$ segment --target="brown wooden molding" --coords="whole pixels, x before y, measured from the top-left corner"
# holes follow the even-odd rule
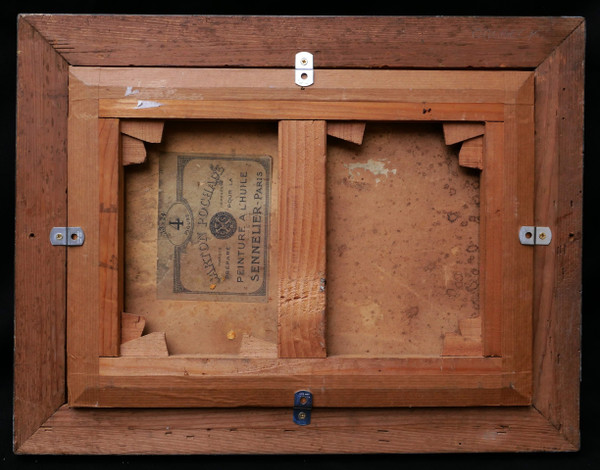
[[[583,124],[585,25],[583,18],[371,17],[366,18],[256,17],[41,15],[21,15],[18,20],[15,305],[14,452],[21,454],[112,454],[226,453],[469,452],[574,451],[579,449],[579,377],[580,369]],[[70,355],[74,340],[65,337],[65,325],[77,332],[98,326],[91,321],[98,307],[98,293],[91,293],[85,304],[74,304],[67,298],[66,263],[81,281],[80,295],[98,278],[98,262],[93,273],[78,271],[77,257],[98,258],[97,227],[85,217],[98,208],[97,196],[67,207],[67,173],[78,169],[77,158],[67,161],[67,152],[83,152],[97,147],[98,109],[85,94],[69,106],[69,95],[83,88],[76,79],[69,84],[69,66],[142,67],[263,67],[292,68],[294,54],[300,49],[314,52],[317,82],[319,68],[466,69],[526,69],[535,73],[535,224],[553,228],[553,248],[534,247],[533,397],[531,406],[487,408],[426,408],[371,410],[318,409],[310,429],[293,426],[288,408],[218,409],[162,409],[76,410],[66,405],[66,364],[81,377],[70,383],[68,392],[94,403],[94,392],[86,389],[85,377],[99,371],[98,361],[80,363]],[[49,245],[47,238],[49,227],[67,225],[67,219],[81,221],[92,235],[77,253]],[[87,115],[83,133],[88,132],[88,141],[67,142],[68,115]],[[66,312],[84,311],[91,316],[75,323],[68,319]],[[519,285],[512,283],[505,293],[514,295]],[[114,385],[108,381],[101,384],[109,390]],[[515,123],[522,117],[515,109]],[[179,40],[186,29],[186,41]]]
[[[48,241],[49,231],[53,226],[67,226],[67,160],[68,64],[27,21],[20,18],[18,24],[17,75],[16,194],[15,252],[14,397],[14,448],[19,449],[31,436],[65,401],[65,394],[66,248],[51,246]]]
[[[36,15],[23,15],[70,65],[91,66],[278,67],[293,67],[295,53],[304,50],[313,51],[316,68],[536,68],[575,29],[583,22],[582,18],[524,17],[345,17],[343,22],[333,17],[280,17],[240,16]],[[183,33],[187,41],[180,41]]]
[[[575,447],[579,447],[579,412],[581,321],[581,304],[582,220],[584,69],[585,24],[581,23],[548,57],[536,70],[536,169],[537,177],[535,205],[536,225],[551,226],[557,237],[553,239],[554,250],[535,250],[535,270],[538,276],[534,291],[534,405]]]

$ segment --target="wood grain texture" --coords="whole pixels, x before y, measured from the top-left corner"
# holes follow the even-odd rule
[[[120,129],[122,133],[145,142],[154,143],[161,143],[164,126],[164,121],[154,120],[137,120],[133,119],[131,120],[122,120],[120,123]]]
[[[480,232],[480,245],[490,248],[480,252],[481,273],[481,303],[483,311],[482,324],[483,352],[485,356],[502,356],[502,321],[504,306],[504,299],[502,293],[503,265],[502,255],[503,251],[504,199],[503,183],[504,179],[504,123],[486,123],[486,129],[484,139],[484,168],[481,173]]]
[[[279,126],[279,205],[280,209],[278,259],[279,290],[278,325],[278,345],[280,357],[322,357],[326,356],[325,333],[325,317],[326,299],[325,295],[326,263],[326,179],[325,174],[326,152],[326,121],[280,121]]]
[[[502,121],[504,106],[500,103],[446,103],[380,102],[346,101],[334,102],[321,101],[267,100],[263,101],[251,100],[221,100],[217,101],[201,100],[166,99],[145,105],[138,100],[124,99],[99,99],[99,117],[112,118],[198,119],[289,120],[370,120],[391,121],[406,120],[429,121],[463,120],[468,121]]]
[[[327,134],[334,137],[360,145],[363,140],[366,123],[364,122],[337,122],[331,121],[327,123]]]
[[[198,357],[193,355],[174,355],[164,359],[109,357],[100,359],[100,374],[104,376],[146,376],[151,372],[158,376],[200,376],[209,374],[214,376],[259,375],[267,377],[289,375],[294,372],[304,376],[317,375],[343,376],[347,374],[352,376],[369,375],[377,364],[377,373],[382,376],[409,375],[430,375],[437,373],[448,377],[455,373],[464,374],[480,373],[484,375],[493,375],[501,372],[502,359],[477,357],[462,358],[442,357],[418,357],[370,358],[346,356],[329,356],[325,358],[261,358],[251,361],[234,356],[226,357],[203,357],[203,361],[197,361]],[[480,336],[480,327],[479,334],[467,329],[459,331],[465,336]],[[410,381],[406,379],[403,388],[411,387]]]
[[[70,224],[84,227],[86,235],[85,243],[75,249],[70,249],[67,264],[69,276],[79,281],[70,283],[67,292],[67,386],[69,403],[75,403],[83,391],[95,383],[95,378],[98,372],[98,357],[101,350],[100,335],[100,307],[102,303],[100,293],[100,216],[99,131],[98,106],[96,88],[87,85],[69,75],[68,161],[68,219]],[[87,395],[93,404],[95,397]]]
[[[544,280],[535,284],[535,382],[534,407],[499,409],[474,409],[364,410],[334,410],[322,415],[321,428],[288,429],[289,410],[77,410],[64,406],[25,441],[64,390],[64,368],[60,367],[60,334],[46,342],[52,346],[45,348],[29,327],[31,320],[58,325],[60,331],[61,294],[46,297],[42,310],[31,309],[32,319],[19,304],[16,290],[16,333],[25,332],[15,346],[15,446],[18,453],[241,453],[268,452],[289,453],[346,452],[416,452],[575,450],[579,447],[578,394],[580,329],[581,195],[584,26],[582,18],[433,18],[424,29],[422,18],[404,18],[389,29],[380,23],[376,29],[366,29],[351,43],[372,41],[357,53],[344,35],[318,25],[311,36],[326,52],[318,56],[342,67],[441,67],[540,67],[536,72],[536,154],[551,157],[537,160],[536,172],[545,177],[537,187],[536,223],[552,225],[546,220],[555,219],[559,238],[555,250],[542,252],[536,247],[536,271]],[[41,110],[51,108],[56,129],[67,117],[60,105],[61,87],[52,88],[66,62],[94,65],[165,65],[167,60],[182,66],[225,66],[257,59],[272,60],[272,66],[287,67],[302,37],[287,23],[278,28],[264,28],[264,19],[183,17],[105,17],[28,15],[20,18],[19,39],[30,43],[18,51],[49,49],[48,44],[58,52],[44,74],[46,52],[29,63],[36,77],[18,59],[20,77],[32,77],[40,86],[19,88],[24,110],[32,104],[26,95],[33,90],[51,90],[40,99]],[[158,24],[173,37],[164,55],[157,53],[164,38],[153,34]],[[247,34],[225,34],[229,22],[237,33],[245,20],[255,25]],[[178,41],[183,25],[192,26],[194,48],[187,41]],[[29,404],[18,405],[18,376],[28,394]],[[56,151],[67,144],[64,133],[57,133],[52,149]],[[40,373],[46,386],[41,388],[29,378]],[[23,253],[21,235],[17,228],[17,252]],[[49,127],[26,124],[28,132]],[[17,192],[17,227],[22,209]],[[48,353],[49,363],[40,357],[42,350]],[[33,412],[30,403],[44,403]],[[332,34],[325,43],[322,30]],[[53,166],[54,175],[60,174],[60,166]],[[20,357],[25,350],[38,352]],[[27,133],[28,142],[38,141]],[[291,36],[282,42],[282,32]],[[46,110],[38,116],[51,116]],[[82,322],[71,326],[82,329]]]
[[[119,345],[121,341],[121,315],[123,311],[123,289],[124,267],[123,240],[124,230],[124,209],[123,205],[124,191],[123,167],[121,161],[121,146],[119,126],[119,121],[115,119],[100,119],[99,124],[98,134],[99,150],[98,156],[99,162],[99,233],[101,241],[99,245],[99,270],[100,326],[100,356],[117,356],[119,352]]]
[[[483,170],[483,137],[479,136],[463,141],[459,153],[459,163],[461,166]]]
[[[503,210],[505,215],[502,230],[502,257],[503,269],[502,292],[504,307],[502,319],[502,354],[507,370],[527,371],[524,379],[511,382],[513,387],[525,396],[532,396],[531,372],[532,368],[532,317],[534,278],[533,269],[533,247],[520,244],[517,234],[521,226],[526,225],[534,218],[534,108],[528,105],[506,105],[504,144],[504,153]]]
[[[464,141],[484,134],[485,130],[485,123],[456,123],[452,122],[450,123],[443,123],[443,128],[444,138],[446,145],[450,145]]]
[[[534,409],[527,407],[496,409],[491,408],[425,409],[317,409],[313,411],[310,426],[303,427],[292,424],[289,408],[254,409],[110,410],[79,410],[64,406],[44,424],[22,450],[27,453],[84,454],[251,454],[257,453],[276,454],[404,453],[507,452],[529,451],[533,448],[543,451],[557,451],[574,450],[572,445],[541,415]]]
[[[139,338],[142,334],[145,326],[145,320],[144,316],[127,313],[123,312],[121,318],[121,344],[131,340]]]
[[[147,357],[169,357],[165,333],[158,332],[154,332],[129,341],[122,344],[120,350],[121,357],[134,357],[138,356]]]
[[[409,102],[422,104],[427,102],[450,103],[480,103],[533,104],[533,93],[515,93],[523,87],[523,82],[532,79],[533,75],[530,71],[420,70],[347,70],[333,69],[319,70],[318,80],[309,87],[298,87],[291,78],[287,68],[256,68],[247,69],[233,68],[187,68],[184,74],[179,68],[163,68],[73,67],[79,79],[85,82],[88,76],[99,81],[98,99],[126,99],[138,105],[147,101],[161,102],[170,99],[181,99],[197,101],[240,100],[350,101]],[[133,120],[127,126],[149,125],[152,121],[143,120]]]
[[[343,21],[334,17],[182,16],[44,15],[26,15],[27,20],[73,65],[224,67],[292,67],[295,54],[303,49],[314,53],[315,68],[533,68],[540,64],[563,39],[582,22],[581,18],[475,17],[344,17]]]
[[[580,443],[579,422],[579,385],[581,362],[581,300],[583,148],[584,64],[585,24],[581,24],[545,61],[536,71],[536,188],[535,225],[551,226],[553,233],[551,249],[535,247],[534,332],[534,404],[560,431],[571,444],[578,448]]]
[[[87,388],[79,398],[78,406],[115,408],[126,407],[136,408],[225,407],[286,407],[297,390],[309,390],[313,393],[314,401],[322,407],[410,407],[417,406],[464,407],[466,403],[472,406],[521,406],[529,404],[529,400],[509,384],[522,381],[525,377],[525,373],[454,373],[445,375],[420,373],[392,376],[366,372],[359,374],[320,374],[260,375],[249,373],[245,375],[205,376],[160,376],[156,375],[136,376],[98,376],[96,386]]]
[[[16,148],[16,196],[14,305],[15,311],[14,338],[14,447],[17,451],[35,431],[65,401],[65,374],[66,248],[50,246],[48,233],[53,226],[67,226],[67,204],[65,191],[67,179],[67,151],[66,146],[68,93],[67,64],[26,21],[18,20]]]
[[[142,164],[146,159],[147,155],[145,146],[143,141],[125,134],[123,134],[121,138],[122,160],[122,165],[126,166],[134,164]]]

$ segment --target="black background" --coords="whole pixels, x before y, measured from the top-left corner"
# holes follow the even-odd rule
[[[597,177],[600,157],[598,124],[599,88],[598,63],[600,59],[600,0],[529,1],[493,0],[432,2],[428,1],[402,2],[398,0],[360,0],[356,2],[296,1],[261,2],[193,1],[187,3],[160,1],[127,1],[113,2],[88,0],[74,1],[11,1],[2,3],[0,32],[2,48],[1,53],[0,150],[0,258],[2,278],[0,287],[0,469],[73,469],[110,467],[114,469],[163,469],[175,464],[179,470],[196,469],[246,469],[251,468],[292,470],[310,467],[317,468],[344,469],[351,466],[406,469],[436,467],[442,470],[478,468],[491,469],[595,469],[600,468],[600,409],[596,380],[598,361],[597,336],[600,312],[595,303],[595,270],[599,263],[600,229],[595,225]],[[582,445],[580,452],[570,453],[399,455],[249,456],[183,456],[179,457],[117,456],[96,457],[76,456],[15,456],[12,451],[13,288],[14,224],[16,57],[16,21],[18,13],[204,14],[377,15],[573,16],[585,16],[587,29],[585,103],[584,243],[583,266],[583,324],[581,418]]]

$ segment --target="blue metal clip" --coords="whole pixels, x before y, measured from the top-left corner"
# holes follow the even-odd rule
[[[294,396],[293,419],[294,423],[302,426],[310,424],[311,414],[313,399],[312,393],[308,391],[297,391]]]

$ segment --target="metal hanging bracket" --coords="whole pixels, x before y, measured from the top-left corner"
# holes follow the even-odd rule
[[[50,236],[50,243],[55,246],[82,246],[85,240],[85,235],[81,227],[55,227],[51,229]]]
[[[297,391],[294,395],[293,421],[297,424],[302,426],[310,424],[313,399],[312,393],[308,391]]]
[[[295,57],[295,82],[298,86],[305,87],[312,85],[314,82],[313,55],[308,52],[298,52]]]
[[[552,233],[550,227],[522,226],[519,231],[519,239],[522,245],[549,245],[552,239]]]

